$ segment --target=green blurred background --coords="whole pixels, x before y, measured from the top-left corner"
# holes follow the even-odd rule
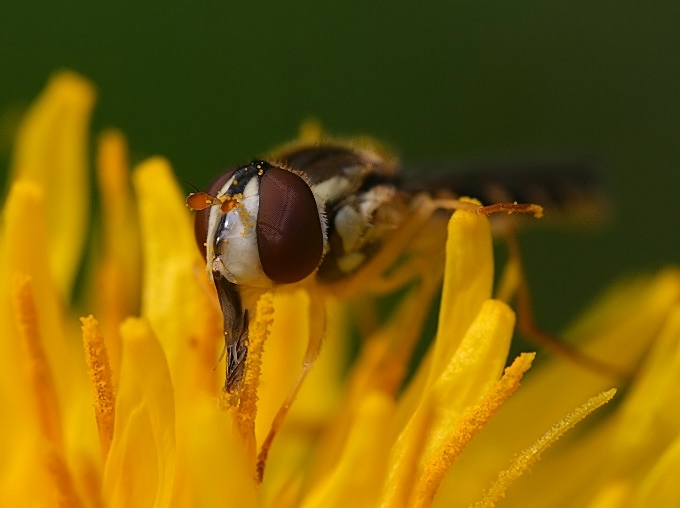
[[[199,2],[24,2],[4,0],[0,4],[0,109],[4,111],[0,152],[2,172],[7,168],[13,119],[38,94],[50,73],[65,66],[86,75],[97,85],[99,96],[92,127],[94,133],[113,125],[127,133],[134,162],[154,153],[167,156],[181,178],[202,187],[220,167],[243,161],[295,135],[301,120],[314,115],[333,133],[366,133],[388,142],[409,162],[508,156],[571,154],[594,156],[600,162],[615,209],[613,219],[603,227],[585,231],[542,228],[525,232],[522,242],[539,321],[549,329],[560,329],[602,288],[621,276],[677,262],[680,243],[676,206],[680,184],[680,1],[550,1],[358,2],[215,3]]]

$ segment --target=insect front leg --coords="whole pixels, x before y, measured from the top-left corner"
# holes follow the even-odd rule
[[[302,364],[302,368],[293,386],[273,419],[269,432],[261,444],[256,466],[256,479],[258,483],[262,481],[269,451],[275,438],[287,416],[291,407],[297,396],[305,380],[311,371],[319,354],[325,333],[326,325],[326,315],[325,298],[321,294],[316,294],[312,286],[310,290],[309,307],[309,334],[308,341]]]
[[[415,197],[403,220],[381,246],[379,250],[358,269],[355,273],[340,281],[329,284],[329,291],[341,297],[352,297],[361,293],[378,294],[385,294],[393,291],[417,278],[422,270],[418,267],[422,262],[414,254],[420,245],[413,242],[417,239],[425,239],[428,235],[422,234],[426,230],[430,231],[432,238],[440,249],[444,243],[446,227],[444,222],[443,235],[427,226],[437,209],[430,198],[424,194]]]
[[[385,393],[396,394],[408,370],[408,366],[414,348],[420,338],[430,309],[440,287],[443,274],[448,221],[450,214],[435,207],[430,199],[424,196],[413,209],[406,220],[383,246],[379,256],[373,259],[369,266],[354,276],[363,282],[363,292],[359,294],[363,305],[359,312],[366,311],[365,306],[373,302],[364,296],[386,295],[409,286],[408,292],[401,297],[391,318],[382,325],[375,322],[373,327],[364,331],[365,346],[357,362],[350,383],[352,387],[350,392],[359,396],[368,390],[377,389]],[[353,403],[348,399],[345,404]]]

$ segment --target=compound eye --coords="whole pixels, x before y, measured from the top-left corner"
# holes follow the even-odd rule
[[[256,230],[259,254],[264,273],[273,281],[280,284],[300,281],[312,273],[320,264],[323,253],[323,235],[320,216],[314,196],[308,184],[300,177],[294,173],[277,168],[272,168],[262,175],[259,191],[259,205]]]
[[[207,257],[206,243],[209,241],[207,237],[208,233],[210,214],[212,207],[208,207],[204,209],[197,211],[194,218],[194,232],[197,244],[205,260]],[[233,175],[237,168],[233,168],[222,173],[210,183],[205,192],[211,196],[217,196],[225,185]]]

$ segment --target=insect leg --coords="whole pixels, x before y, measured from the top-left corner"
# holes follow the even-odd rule
[[[498,293],[499,299],[510,300],[516,296],[517,329],[526,339],[541,347],[555,354],[565,358],[592,371],[625,381],[630,380],[633,374],[615,365],[591,356],[577,348],[542,330],[535,322],[529,286],[524,272],[518,243],[512,228],[508,227],[505,232],[505,238],[508,246],[509,258]]]
[[[411,271],[403,267],[395,272],[395,277],[392,282],[387,282],[390,276],[385,275],[386,271],[395,265],[398,260],[411,250],[414,239],[420,235],[436,210],[430,197],[423,195],[416,197],[409,211],[409,215],[398,227],[397,231],[388,238],[377,253],[373,256],[354,274],[346,280],[334,283],[330,287],[331,292],[342,297],[352,297],[358,294],[369,292],[375,294],[380,294],[388,292],[399,287],[413,278],[407,274]]]
[[[446,239],[446,225],[450,212],[461,209],[484,215],[504,213],[509,214],[530,214],[540,218],[542,207],[532,204],[508,203],[497,203],[487,206],[465,200],[442,198],[433,199],[424,193],[415,197],[408,216],[395,233],[385,243],[378,254],[368,261],[350,281],[338,283],[344,288],[337,293],[355,294],[354,286],[359,284],[363,291],[367,290],[374,294],[385,294],[404,286],[418,277],[423,271],[422,262],[428,263],[437,250],[441,251]]]
[[[319,354],[325,333],[326,323],[326,316],[325,299],[319,295],[310,294],[309,315],[309,337],[301,371],[295,383],[273,419],[269,432],[262,443],[258,455],[256,469],[256,481],[260,483],[263,477],[268,453],[274,439],[281,427],[306,378],[310,372]]]

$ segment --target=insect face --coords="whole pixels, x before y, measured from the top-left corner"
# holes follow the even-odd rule
[[[210,275],[220,273],[223,278],[236,285],[265,288],[297,282],[309,276],[319,265],[323,257],[325,242],[325,223],[323,211],[308,183],[300,175],[260,160],[224,173],[208,189],[206,194],[215,198],[220,206],[209,206],[197,213],[195,223],[197,243],[202,246]]]

